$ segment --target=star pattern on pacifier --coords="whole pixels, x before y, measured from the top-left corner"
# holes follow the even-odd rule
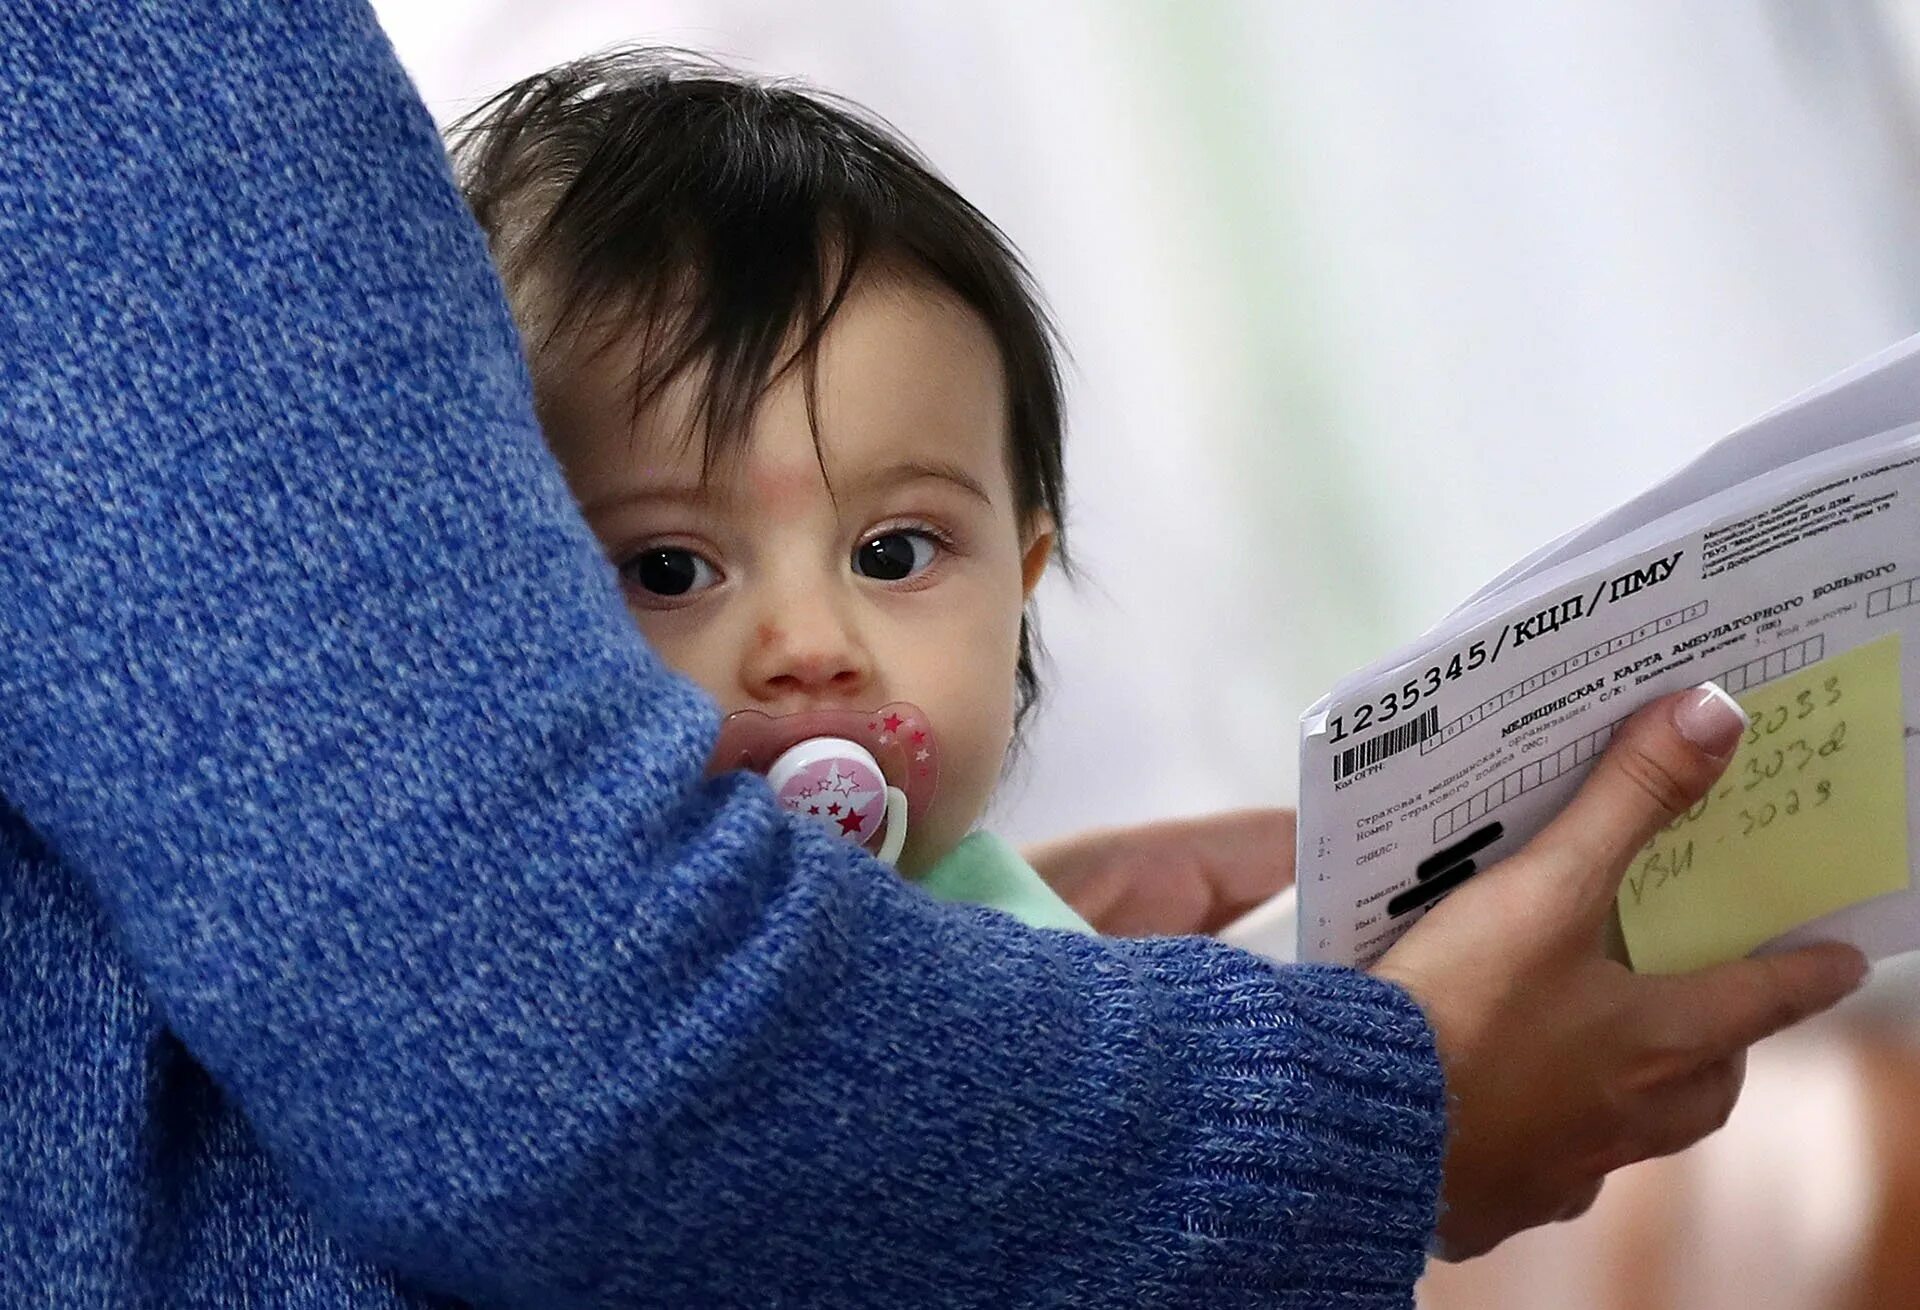
[[[877,819],[872,803],[881,796],[880,790],[872,787],[863,789],[854,773],[836,762],[825,762],[802,771],[801,779],[783,791],[781,800],[789,811],[828,821],[844,836],[858,836],[868,829],[871,820]]]
[[[709,772],[718,775],[739,768],[765,773],[777,803],[790,813],[807,818],[862,846],[887,863],[895,862],[903,849],[911,816],[926,812],[939,778],[936,737],[922,710],[907,702],[893,702],[870,711],[806,710],[775,717],[756,710],[738,710],[728,716],[710,755]]]

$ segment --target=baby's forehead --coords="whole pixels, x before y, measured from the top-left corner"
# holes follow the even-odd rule
[[[631,341],[603,340],[594,351],[549,359],[542,388],[550,433],[574,477],[664,480],[723,500],[761,479],[854,485],[877,470],[914,463],[956,466],[980,482],[1005,476],[1010,453],[1007,381],[998,345],[984,321],[952,297],[919,287],[863,282],[840,308],[816,343],[787,357],[771,379],[726,375],[727,360],[702,357],[661,378],[648,370],[645,330],[634,328]]]

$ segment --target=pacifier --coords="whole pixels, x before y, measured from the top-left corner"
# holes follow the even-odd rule
[[[904,847],[911,816],[925,811],[937,783],[937,754],[925,714],[908,702],[894,702],[870,713],[825,709],[775,717],[756,710],[737,711],[724,721],[708,769],[711,775],[741,768],[764,774],[783,808],[821,823],[891,864]]]

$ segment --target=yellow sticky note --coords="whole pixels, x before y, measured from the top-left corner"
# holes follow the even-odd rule
[[[1760,686],[1738,699],[1753,721],[1732,763],[1705,800],[1670,825],[1636,856],[1619,893],[1618,908],[1630,959],[1640,972],[1672,973],[1741,957],[1788,929],[1844,907],[1908,887],[1907,800],[1899,635],[1894,633]]]

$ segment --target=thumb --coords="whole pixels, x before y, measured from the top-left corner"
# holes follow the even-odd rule
[[[1570,804],[1534,840],[1529,851],[1575,899],[1577,919],[1599,921],[1616,898],[1621,877],[1636,853],[1661,829],[1705,795],[1731,759],[1750,720],[1728,693],[1711,682],[1652,702],[1627,720]]]

